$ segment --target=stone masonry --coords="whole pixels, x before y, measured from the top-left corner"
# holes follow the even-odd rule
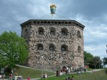
[[[84,67],[84,53],[83,55],[84,49],[84,40],[83,33],[84,25],[74,20],[42,20],[37,19],[35,20],[29,20],[21,24],[22,31],[21,33],[22,37],[24,37],[28,45],[29,51],[28,66],[35,68],[49,70],[54,70],[62,68],[64,66],[72,66],[74,70],[80,67]]]

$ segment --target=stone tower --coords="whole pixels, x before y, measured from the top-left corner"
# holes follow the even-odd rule
[[[28,66],[36,68],[43,69],[53,70],[61,68],[64,66],[72,66],[73,69],[76,69],[80,67],[84,67],[84,53],[83,55],[84,49],[84,38],[83,33],[84,25],[74,20],[64,20],[40,19],[32,19],[34,20],[29,20],[21,24],[21,30],[22,28],[21,36],[25,38],[29,48],[29,55],[28,62]]]

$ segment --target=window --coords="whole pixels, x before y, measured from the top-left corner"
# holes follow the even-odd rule
[[[28,34],[28,29],[25,29],[25,34]]]
[[[24,32],[24,36],[27,37],[28,33],[28,29],[25,29]]]
[[[55,28],[51,27],[53,28],[50,28],[50,34],[55,35]]]
[[[61,30],[61,34],[64,35],[68,35],[68,30],[66,28],[62,28]]]
[[[42,44],[38,44],[37,46],[37,50],[43,50],[43,45]]]
[[[52,44],[49,45],[49,50],[54,51],[55,50],[55,46]]]
[[[42,35],[44,34],[44,30],[41,26],[38,30],[38,32],[41,36]]]
[[[77,31],[77,37],[80,38],[81,38],[81,36],[80,31]]]
[[[25,28],[25,32],[28,32],[27,28],[26,30]]]
[[[62,45],[61,47],[61,51],[67,51],[68,47],[66,45]]]
[[[78,53],[81,53],[81,48],[82,47],[78,46]]]

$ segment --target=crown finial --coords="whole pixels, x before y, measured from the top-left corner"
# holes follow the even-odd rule
[[[51,4],[50,6],[50,10],[52,15],[55,14],[56,9],[56,5],[55,4]]]

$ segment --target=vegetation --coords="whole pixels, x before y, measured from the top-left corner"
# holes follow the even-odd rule
[[[91,68],[96,68],[94,69],[98,68],[96,69],[103,67],[101,66],[102,60],[101,62],[100,57],[96,56],[95,56],[90,63],[91,63],[90,67],[91,65]]]
[[[107,73],[106,75],[105,70],[100,70],[102,71],[98,71],[94,73],[84,73],[79,75],[75,74],[69,74],[58,77],[54,77],[56,76],[47,78],[43,79],[45,78],[39,79],[42,80],[65,80],[66,77],[71,77],[73,75],[74,76],[74,80],[107,80]]]
[[[46,73],[50,76],[55,74],[55,73],[47,71],[38,70],[34,69],[21,67],[17,67],[14,71],[14,75],[16,73],[19,75],[23,76],[24,80],[25,79],[28,77],[33,78],[37,78],[41,77],[42,73]]]
[[[99,56],[93,56],[92,54],[85,51],[84,52],[84,64],[89,66],[91,68],[97,68],[97,69],[102,67],[102,64],[101,66],[102,62]]]
[[[90,63],[93,58],[93,55],[92,54],[85,51],[84,52],[84,64],[86,65],[90,65],[92,63]]]
[[[5,32],[0,35],[0,68],[1,66],[5,68],[5,72],[8,73],[6,72],[11,72],[11,69],[15,68],[16,63],[17,64],[21,64],[25,63],[26,59],[27,61],[28,56],[28,52],[27,45],[24,39],[25,38],[19,37],[15,32],[11,32],[11,31],[9,32]],[[47,76],[54,75],[54,73],[46,71],[37,70],[33,69],[33,70],[28,68],[18,67],[17,67],[15,71],[14,69],[14,73],[19,73],[17,74],[23,76],[23,78],[26,78],[30,76],[32,78],[42,77],[41,76],[42,72],[45,73],[46,73],[49,75]],[[74,74],[76,80],[106,80],[107,78],[107,74],[104,73],[107,73],[107,69],[105,72],[104,70],[102,71],[90,74],[86,73],[88,74],[82,74],[78,76],[77,74]],[[100,68],[102,63],[99,56],[95,56],[95,58],[92,54],[85,51],[84,52],[84,60],[85,65],[87,65],[91,68]],[[59,77],[52,77],[45,79],[40,79],[43,80],[65,80],[66,77],[69,76],[71,77],[71,74],[66,74],[68,75],[64,75]],[[107,58],[106,56],[103,60],[104,65],[106,65],[107,63]]]
[[[94,69],[92,68],[87,68],[88,71],[92,71]]]
[[[5,32],[0,35],[0,63],[2,67],[7,68],[5,67],[9,67],[13,68],[15,65],[16,64],[21,64],[25,62],[28,56],[28,51],[26,43],[24,39],[20,37],[14,32],[10,32],[12,31],[8,32]]]
[[[107,57],[104,57],[103,60],[103,64],[106,65],[107,65]]]

